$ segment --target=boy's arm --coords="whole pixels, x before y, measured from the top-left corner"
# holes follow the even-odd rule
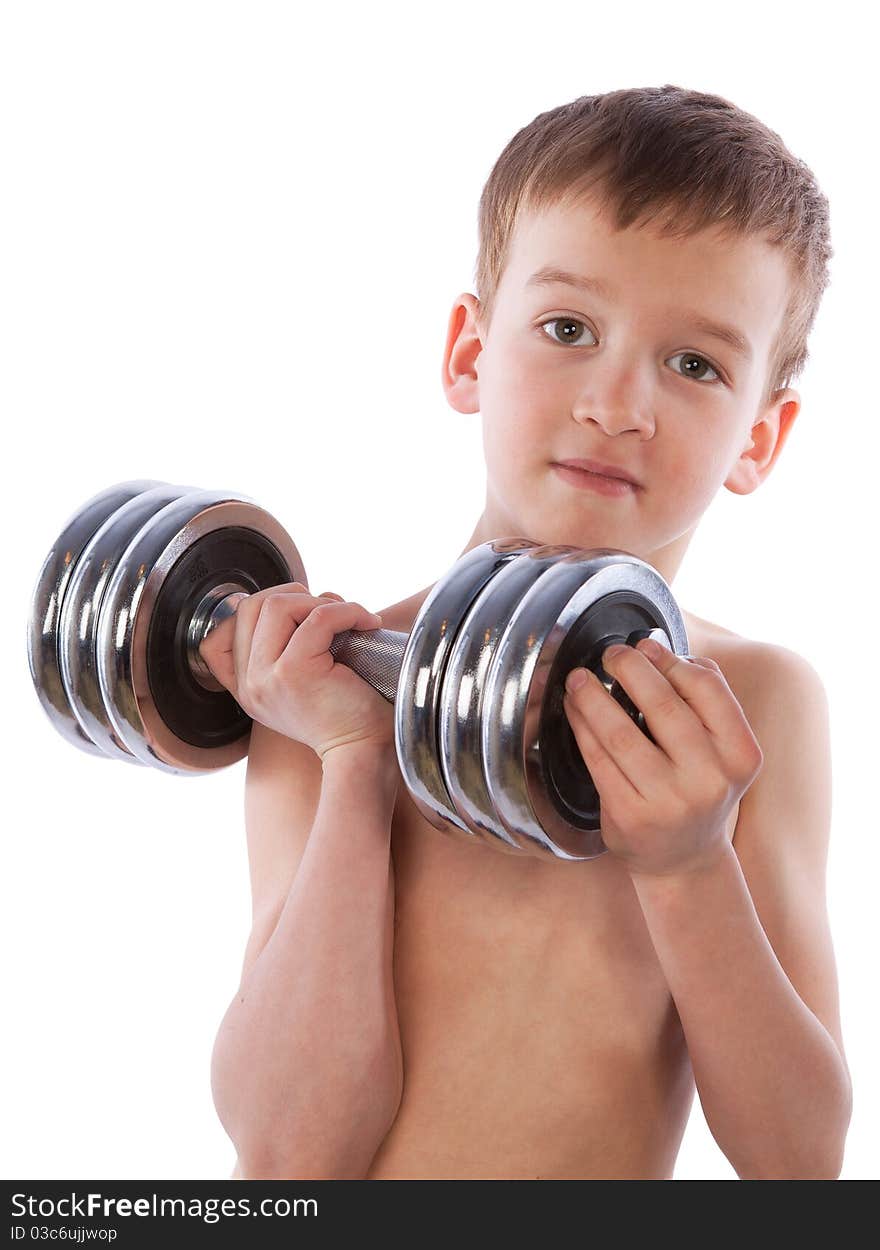
[[[836,974],[825,900],[825,872],[831,813],[831,779],[828,704],[821,680],[806,660],[785,648],[757,643],[729,677],[765,757],[762,769],[742,799],[732,847],[704,870],[680,875],[631,877],[682,1023],[702,1107],[712,1134],[741,1178],[833,1178],[839,1175],[851,1107],[851,1089],[841,1035]]]
[[[248,763],[247,818],[255,919],[238,991],[219,1028],[212,1058],[212,1087],[217,1111],[239,1154],[234,1177],[295,1178],[362,1175],[396,1113],[402,1079],[402,1060],[391,977],[393,938],[393,867],[390,857],[390,832],[399,777],[394,755],[352,746],[328,752],[322,767],[311,750],[254,723]]]

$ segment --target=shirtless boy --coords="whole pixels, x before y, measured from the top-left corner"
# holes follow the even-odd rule
[[[214,671],[253,718],[245,803],[254,918],[238,991],[219,1028],[211,1065],[215,1107],[238,1152],[236,1178],[670,1178],[696,1087],[713,1137],[741,1178],[837,1178],[852,1106],[824,884],[830,817],[829,709],[821,679],[806,660],[783,646],[751,640],[684,611],[692,660],[627,647],[603,663],[645,715],[654,744],[594,679],[566,696],[567,719],[600,795],[604,856],[576,862],[506,852],[426,823],[403,786],[395,757],[392,706],[327,651],[334,634],[351,628],[409,630],[430,586],[380,613],[295,583],[252,595],[202,649]],[[477,296],[462,293],[451,310],[441,378],[449,404],[460,414],[481,414],[487,475],[485,506],[465,549],[502,537],[634,552],[672,584],[702,515],[720,488],[748,496],[768,478],[801,406],[789,382],[802,368],[830,257],[827,204],[808,169],[761,123],[720,98],[669,86],[586,97],[538,116],[504,148],[481,195]],[[557,464],[586,458],[633,479],[625,494],[603,494]]]

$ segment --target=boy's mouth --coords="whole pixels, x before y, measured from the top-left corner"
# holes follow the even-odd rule
[[[596,462],[579,460],[567,460],[560,462],[553,462],[553,467],[563,480],[580,489],[589,489],[608,496],[621,496],[633,493],[641,487],[622,470],[610,466],[600,465]]]

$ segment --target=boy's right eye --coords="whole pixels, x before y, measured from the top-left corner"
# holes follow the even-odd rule
[[[541,328],[553,342],[565,345],[573,342],[577,345],[574,334],[570,333],[571,327],[580,327],[584,330],[588,329],[584,322],[572,317],[555,317],[541,323]],[[547,332],[547,327],[555,325],[563,327],[563,332],[561,336],[557,336],[556,332]]]

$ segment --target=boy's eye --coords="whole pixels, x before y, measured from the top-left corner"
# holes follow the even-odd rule
[[[584,322],[572,317],[555,317],[541,323],[540,328],[556,343],[580,345],[578,341],[579,335],[578,326],[583,330],[589,329]],[[670,357],[670,361],[681,360],[685,362],[683,375],[698,381],[722,381],[714,367],[703,357],[693,352],[682,352]],[[561,326],[561,331],[548,331],[548,327]],[[705,376],[706,369],[714,375],[709,380]]]
[[[557,317],[549,319],[540,325],[543,330],[550,326],[558,325],[564,328],[561,334],[558,338],[555,332],[548,334],[555,342],[562,342],[566,343],[576,341],[577,337],[577,333],[572,333],[572,328],[579,326],[587,330],[586,324],[577,319],[569,317]]]
[[[710,370],[715,377],[708,381],[721,380],[717,372],[711,364],[702,357],[694,353],[684,352],[669,358],[670,361],[679,360],[686,362],[684,376],[692,377],[699,381],[706,381],[704,374],[705,369]]]

